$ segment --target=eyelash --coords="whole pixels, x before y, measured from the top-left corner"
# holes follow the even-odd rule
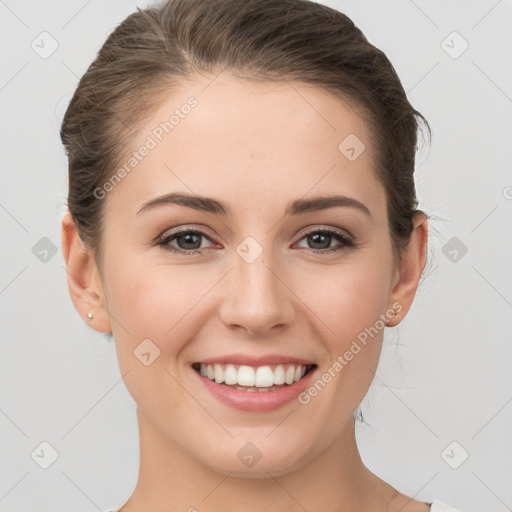
[[[314,254],[323,254],[340,251],[346,248],[353,248],[357,247],[356,242],[350,237],[340,232],[324,228],[322,229],[313,229],[303,234],[299,241],[314,234],[320,234],[330,236],[334,238],[343,245],[339,247],[333,247],[325,249],[305,249]],[[160,239],[157,244],[165,250],[171,251],[175,253],[183,255],[202,254],[203,250],[199,249],[190,250],[178,249],[169,245],[170,242],[183,235],[188,234],[198,235],[206,238],[211,241],[211,240],[204,232],[189,228],[182,228]]]

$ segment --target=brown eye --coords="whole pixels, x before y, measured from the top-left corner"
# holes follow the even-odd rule
[[[320,253],[338,251],[348,247],[352,247],[356,245],[347,235],[333,230],[322,229],[311,231],[304,236],[301,240],[306,240],[308,245],[305,249],[310,249]],[[330,247],[333,239],[338,242],[338,246]]]
[[[201,247],[201,235],[193,233],[185,234],[180,235],[175,238],[180,249],[184,249],[188,250],[193,249],[197,249]]]
[[[179,253],[188,254],[201,253],[205,247],[202,243],[204,239],[211,241],[207,235],[201,231],[189,229],[181,229],[163,237],[158,243],[164,249]]]

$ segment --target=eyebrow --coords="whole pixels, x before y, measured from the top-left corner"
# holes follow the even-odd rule
[[[227,216],[231,214],[231,210],[228,204],[222,202],[212,198],[204,196],[191,195],[182,193],[170,193],[155,198],[143,204],[137,213],[139,214],[159,206],[175,204],[210,213],[223,216]],[[319,211],[336,207],[349,207],[357,209],[371,218],[370,210],[361,202],[354,198],[337,194],[328,196],[319,196],[307,199],[300,199],[292,201],[287,207],[285,211],[285,215],[290,216],[299,215],[314,211]]]

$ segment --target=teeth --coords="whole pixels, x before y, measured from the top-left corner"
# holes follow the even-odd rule
[[[239,389],[243,389],[249,391],[256,391],[256,389],[246,389],[249,388],[258,388],[258,391],[263,392],[278,389],[273,386],[291,385],[299,380],[304,376],[308,368],[306,365],[278,365],[274,367],[268,366],[263,366],[255,368],[244,365],[236,366],[232,364],[224,365],[218,364],[208,365],[201,363],[199,370],[201,375],[219,384],[224,383]],[[239,387],[244,385],[244,389]]]
[[[253,368],[249,366],[245,366],[241,365],[238,370],[238,384],[241,386],[255,386],[255,372]]]
[[[238,374],[237,370],[234,365],[230,364],[228,364],[225,371],[224,370],[224,375],[225,383],[228,385],[233,385],[237,384],[238,380]],[[202,368],[205,365],[201,365]]]
[[[224,377],[224,373],[221,366],[219,364],[215,364],[214,367],[214,378],[216,383],[220,383],[224,382],[225,378]],[[207,368],[207,372],[209,375],[209,372]]]
[[[255,380],[255,386],[259,388],[267,387],[271,387],[274,383],[274,376],[273,372],[269,366],[265,366],[261,367],[258,367],[256,371]]]
[[[281,385],[285,383],[285,373],[284,369],[282,365],[278,365],[274,371],[273,374],[274,375],[273,380],[274,380],[274,384],[279,385]]]

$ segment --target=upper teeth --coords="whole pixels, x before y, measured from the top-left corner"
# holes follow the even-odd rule
[[[238,366],[231,364],[224,365],[218,364],[206,364],[200,363],[200,374],[217,383],[224,383],[228,385],[233,385],[263,387],[270,387],[274,385],[281,385],[285,383],[290,385],[299,380],[303,377],[307,369],[307,365],[296,365],[292,364],[284,366],[278,365],[274,367],[268,366],[253,367],[242,365]]]

